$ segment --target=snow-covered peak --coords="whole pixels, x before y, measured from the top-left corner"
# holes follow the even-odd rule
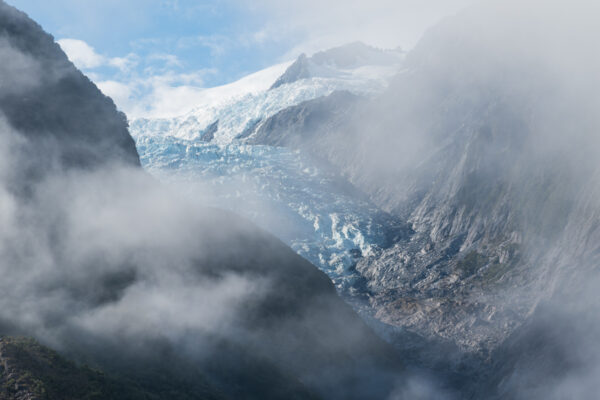
[[[404,53],[400,50],[384,50],[375,48],[360,42],[356,42],[342,46],[319,52],[308,58],[305,54],[300,55],[294,63],[290,65],[271,87],[272,89],[304,79],[319,77],[336,77],[357,75],[361,76],[367,71],[373,72],[378,70],[396,67],[400,64],[404,57]]]
[[[293,62],[289,61],[269,67],[246,76],[234,82],[221,86],[205,89],[202,93],[202,97],[198,98],[194,108],[196,110],[212,106],[217,106],[230,103],[245,96],[261,93],[268,89],[272,84]]]
[[[379,57],[374,57],[371,63],[362,55],[357,62],[342,62],[345,58],[336,53],[326,57],[328,52],[318,53],[309,60],[310,68],[309,75],[275,87],[273,83],[281,80],[298,61],[280,64],[255,73],[230,84],[205,90],[196,103],[191,111],[172,118],[142,118],[131,121],[131,133],[136,138],[155,135],[170,136],[181,139],[203,141],[218,144],[228,144],[248,137],[268,118],[281,110],[305,101],[328,95],[337,90],[345,90],[360,95],[369,95],[383,91],[387,86],[389,79],[399,72],[402,59],[397,53],[386,58],[380,50],[372,49]],[[322,54],[319,62],[312,61],[318,54]]]

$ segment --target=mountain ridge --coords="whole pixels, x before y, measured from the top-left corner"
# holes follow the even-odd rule
[[[273,84],[269,90],[275,89],[283,85],[290,84],[303,79],[318,77],[326,77],[329,75],[336,74],[335,69],[344,70],[357,69],[364,66],[389,65],[397,65],[401,63],[403,53],[398,50],[383,50],[372,47],[361,42],[355,42],[341,46],[318,52],[309,57],[305,53],[301,54]]]

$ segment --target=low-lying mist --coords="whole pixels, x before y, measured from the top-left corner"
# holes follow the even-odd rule
[[[357,269],[372,281],[368,288],[376,297],[375,306],[383,305],[379,316],[409,326],[422,334],[456,341],[464,351],[481,351],[483,371],[473,375],[466,392],[474,398],[595,398],[600,381],[598,264],[600,226],[599,165],[600,56],[596,50],[600,35],[596,19],[600,6],[590,1],[533,1],[491,1],[474,6],[434,27],[408,56],[405,67],[383,96],[360,102],[344,122],[298,146],[325,159],[378,206],[411,224],[415,237],[384,254],[395,269],[389,276],[378,260],[364,260]],[[132,359],[160,358],[167,353],[204,368],[203,372],[228,386],[226,377],[251,386],[256,399],[266,390],[275,398],[291,388],[309,399],[313,390],[327,398],[451,398],[446,384],[424,377],[411,379],[393,351],[375,336],[338,297],[328,278],[267,233],[229,213],[201,207],[178,190],[168,190],[140,169],[123,117],[105,97],[86,103],[78,85],[98,91],[68,63],[59,48],[46,38],[48,50],[18,29],[21,19],[0,2],[0,33],[0,235],[0,334],[30,335],[78,359],[111,366]],[[434,305],[393,319],[406,298]],[[271,385],[274,381],[290,384],[282,388]]]
[[[241,392],[260,397],[260,393],[306,391],[305,385],[330,398],[360,398],[368,393],[382,398],[404,376],[399,361],[338,296],[328,278],[282,243],[237,216],[216,209],[204,208],[162,185],[139,168],[116,163],[89,169],[58,168],[44,171],[26,191],[16,190],[23,175],[10,173],[15,166],[28,166],[28,147],[36,145],[3,122],[0,134],[3,141],[0,210],[0,269],[1,273],[0,330],[4,335],[29,335],[72,357],[105,368],[129,368],[135,360],[152,365],[189,362],[220,385],[228,379],[249,380],[251,389],[240,383]],[[355,382],[342,391],[336,387],[347,378]],[[265,382],[255,381],[259,372],[269,377]],[[295,380],[286,374],[292,374],[302,381],[286,387]]]
[[[108,335],[129,335],[140,338],[146,335],[175,335],[174,331],[219,331],[235,315],[234,310],[252,294],[261,293],[257,289],[268,282],[225,271],[202,271],[197,262],[214,250],[206,248],[208,244],[226,240],[232,234],[217,224],[219,219],[217,210],[202,211],[173,194],[169,194],[139,168],[114,166],[95,170],[73,170],[47,176],[24,197],[12,194],[10,178],[2,180],[2,221],[0,233],[0,251],[3,269],[1,319],[13,330],[35,334],[47,341],[58,341],[63,331],[74,327]],[[4,144],[2,159],[5,166],[21,166],[27,164],[13,155],[20,153],[14,148],[32,145],[3,124],[1,137],[20,144]],[[236,257],[234,240],[229,254]],[[3,167],[3,177],[11,173]],[[174,320],[184,318],[188,322]]]

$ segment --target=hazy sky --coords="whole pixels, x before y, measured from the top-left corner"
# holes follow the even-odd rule
[[[279,62],[293,59],[303,52],[310,53],[357,40],[380,47],[410,49],[426,29],[442,18],[477,0],[198,0],[54,0],[50,2],[37,0],[6,0],[11,4],[26,12],[59,40],[71,59],[126,111],[130,104],[161,88],[185,86],[195,88],[218,86]]]

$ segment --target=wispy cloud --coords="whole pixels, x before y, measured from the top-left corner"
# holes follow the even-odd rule
[[[292,41],[297,42],[290,51],[297,52],[311,52],[353,41],[360,40],[376,46],[388,48],[402,47],[408,49],[414,46],[425,30],[447,15],[455,13],[461,8],[481,0],[373,0],[369,1],[357,0],[309,0],[285,2],[274,0],[245,0],[244,4],[250,9],[269,16],[270,31],[279,32],[279,35],[288,35]],[[263,37],[259,30],[256,37]]]
[[[148,73],[144,75],[130,75],[121,81],[111,80],[98,80],[97,85],[103,93],[111,97],[119,107],[127,114],[130,119],[149,116],[158,117],[164,117],[178,115],[190,109],[202,97],[202,93],[205,89],[204,84],[205,76],[216,73],[216,71],[208,69],[191,73],[175,72],[171,71]]]
[[[97,85],[103,93],[111,97],[120,108],[131,118],[151,115],[159,117],[168,115],[179,114],[193,105],[200,94],[204,90],[206,77],[218,73],[216,69],[210,68],[194,71],[186,70],[186,64],[176,55],[165,53],[151,53],[143,57],[139,55],[132,53],[124,57],[110,57],[97,53],[94,48],[84,41],[69,38],[57,41],[73,63],[87,74]],[[113,74],[102,73],[107,67],[117,69]],[[206,44],[211,46],[212,40],[207,39]],[[215,52],[220,51],[215,46]]]
[[[88,70],[108,66],[116,68],[122,71],[125,71],[135,67],[139,61],[139,57],[134,54],[130,54],[124,57],[107,57],[96,52],[94,48],[84,41],[76,39],[66,38],[57,41],[70,60],[79,68],[83,70]]]
[[[81,40],[73,39],[62,39],[57,41],[58,43],[69,58],[78,68],[87,69],[99,67],[106,64],[106,59],[95,51],[93,47]]]

